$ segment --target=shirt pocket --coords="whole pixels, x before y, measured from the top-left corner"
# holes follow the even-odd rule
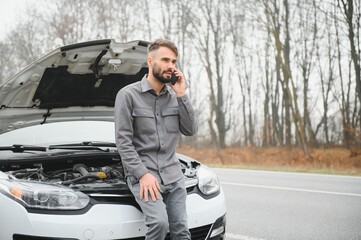
[[[138,108],[134,108],[132,112],[132,115],[134,119],[133,125],[135,133],[146,134],[152,134],[156,132],[155,119],[153,111],[149,109]]]
[[[167,109],[162,109],[162,115],[164,119],[165,130],[169,133],[179,133],[179,109],[177,108],[165,108]]]

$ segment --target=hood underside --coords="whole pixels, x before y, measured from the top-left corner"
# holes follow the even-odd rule
[[[113,40],[99,40],[71,45],[59,48],[42,57],[11,78],[0,87],[0,133],[27,126],[51,122],[81,120],[98,120],[113,121],[113,110],[115,98],[118,91],[125,86],[141,80],[148,71],[146,60],[148,42],[134,41],[126,43],[118,43]]]

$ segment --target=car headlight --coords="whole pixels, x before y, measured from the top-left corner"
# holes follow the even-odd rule
[[[90,200],[89,197],[81,192],[77,192],[71,189],[66,187],[43,183],[37,182],[28,181],[8,180],[0,180],[0,191],[6,195],[23,204],[28,208],[44,209],[51,210],[76,210],[81,209],[87,206]]]
[[[198,186],[201,192],[206,195],[210,195],[219,192],[220,188],[220,185],[216,174],[211,170],[207,167],[203,165],[201,165],[198,169],[197,173],[198,179]]]

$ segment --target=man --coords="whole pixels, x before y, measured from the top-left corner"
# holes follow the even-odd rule
[[[127,182],[145,216],[145,223],[148,228],[146,239],[157,240],[164,240],[169,227],[171,239],[191,239],[187,224],[185,179],[175,152],[178,139],[180,132],[188,136],[193,135],[197,129],[193,108],[186,92],[186,81],[182,72],[176,66],[178,51],[174,43],[165,39],[158,39],[148,46],[147,64],[149,69],[148,74],[141,81],[125,87],[118,92],[115,103],[115,127],[116,143],[125,171]],[[170,83],[173,73],[177,80],[175,84]]]

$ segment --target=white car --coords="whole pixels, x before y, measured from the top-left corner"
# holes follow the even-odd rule
[[[126,43],[118,43],[113,40],[101,40],[65,46],[57,49],[38,60],[0,86],[0,240],[93,240],[143,239],[147,229],[144,223],[142,212],[125,183],[121,160],[114,143],[114,131],[113,114],[114,100],[119,89],[142,78],[147,72],[146,56],[148,43],[143,41],[134,41]],[[178,155],[183,170],[187,188],[187,206],[188,224],[193,239],[224,239],[226,210],[224,193],[214,172],[197,161],[184,155]]]

